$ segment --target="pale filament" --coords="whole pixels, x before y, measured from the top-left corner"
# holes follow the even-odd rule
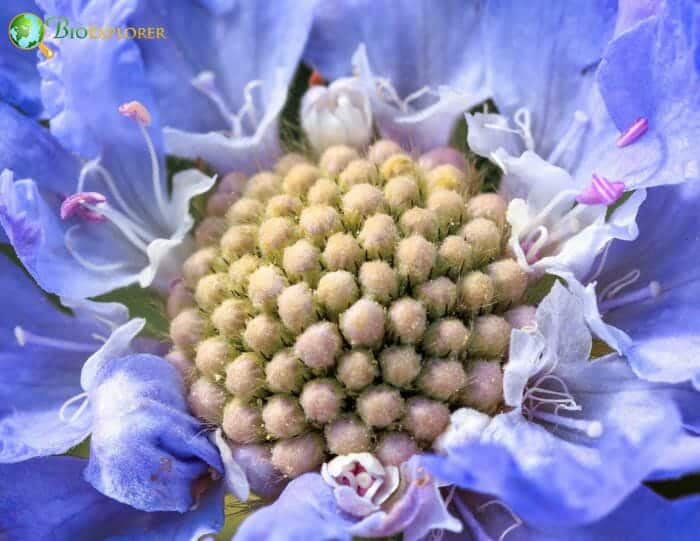
[[[42,336],[31,332],[20,326],[14,327],[14,334],[18,345],[22,347],[29,345],[34,345],[67,351],[91,353],[95,351],[96,347],[88,343],[65,340]]]
[[[79,418],[87,408],[88,404],[87,392],[83,392],[69,399],[62,404],[58,414],[61,421],[70,424]],[[66,416],[67,409],[73,404],[81,400],[83,401],[76,411],[67,419]]]

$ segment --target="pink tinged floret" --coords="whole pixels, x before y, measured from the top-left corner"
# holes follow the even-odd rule
[[[616,145],[621,148],[629,145],[635,142],[647,132],[649,124],[647,118],[641,117],[636,120],[625,132],[620,135],[616,142]]]
[[[118,109],[120,114],[126,117],[136,120],[141,126],[148,126],[151,122],[151,116],[147,108],[141,103],[137,101],[132,101],[120,105]]]
[[[60,216],[63,221],[74,216],[77,216],[91,222],[101,222],[106,219],[103,215],[87,207],[87,205],[95,206],[106,202],[106,197],[98,192],[80,192],[67,197],[62,203],[60,209]]]
[[[617,181],[610,181],[593,173],[591,184],[575,198],[577,202],[588,205],[609,205],[614,203],[621,197],[625,190],[625,186],[623,182]]]

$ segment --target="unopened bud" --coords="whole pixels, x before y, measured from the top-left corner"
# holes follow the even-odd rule
[[[301,390],[306,374],[306,370],[304,366],[291,349],[286,349],[278,352],[273,357],[265,366],[266,382],[270,390],[274,392],[285,393],[297,393]]]
[[[199,418],[213,424],[218,424],[222,418],[222,411],[224,407],[226,396],[225,392],[219,387],[204,377],[199,377],[191,386],[188,395],[188,401],[191,411]]]
[[[495,299],[500,305],[506,307],[518,303],[522,298],[528,286],[528,278],[526,273],[514,259],[504,259],[488,265],[487,271],[494,285],[495,291]]]
[[[212,310],[217,306],[225,299],[231,295],[231,289],[227,273],[215,273],[209,274],[201,278],[197,284],[195,291],[195,300],[200,307],[205,310]]]
[[[369,258],[390,258],[396,247],[399,236],[398,230],[394,221],[389,215],[379,213],[369,217],[365,221],[363,226],[358,235],[358,240],[366,252]]]
[[[409,297],[404,297],[394,302],[391,306],[388,312],[388,324],[391,335],[398,341],[405,344],[413,344],[418,342],[422,338],[427,326],[427,314],[423,305],[414,299]]]
[[[370,429],[355,415],[352,415],[338,419],[325,427],[324,433],[328,450],[335,455],[345,455],[351,453],[370,452],[372,434]]]
[[[262,411],[262,417],[267,433],[274,438],[290,438],[300,434],[306,429],[306,419],[298,401],[294,398],[288,395],[274,395],[268,399]]]
[[[432,170],[441,165],[449,164],[462,171],[466,168],[467,163],[464,154],[457,150],[451,147],[437,147],[421,155],[419,162],[420,167],[427,172]]]
[[[317,276],[321,269],[320,262],[320,250],[305,238],[284,249],[282,264],[285,272],[290,279],[295,280],[306,280],[313,284],[316,280]]]
[[[388,181],[384,189],[384,197],[387,204],[393,213],[400,214],[420,202],[421,198],[418,184],[412,176],[403,175],[392,178]]]
[[[368,153],[368,159],[376,165],[381,165],[389,158],[395,154],[403,153],[403,151],[397,143],[391,140],[385,139],[380,139],[370,146]]]
[[[356,239],[351,234],[345,233],[336,233],[328,239],[322,255],[322,260],[326,269],[331,271],[344,270],[355,272],[364,259],[364,254]]]
[[[247,197],[253,198],[258,200],[264,202],[280,192],[282,188],[282,180],[280,176],[270,171],[263,171],[253,176],[248,180],[244,194]]]
[[[474,322],[473,330],[469,346],[469,352],[472,356],[483,357],[490,359],[498,359],[503,358],[508,350],[510,341],[511,327],[509,323],[502,317],[494,315],[487,315],[476,318]]]
[[[387,427],[400,418],[404,412],[404,401],[398,390],[385,385],[380,385],[368,389],[361,394],[357,400],[357,410],[359,415],[367,425],[374,427],[382,428]]]
[[[218,251],[216,247],[211,247],[202,248],[191,254],[185,261],[183,265],[183,274],[186,285],[191,288],[194,289],[200,279],[211,271],[213,265],[218,255]]]
[[[485,218],[475,218],[469,222],[463,227],[462,232],[463,237],[472,245],[475,259],[478,263],[482,264],[493,260],[501,253],[501,233],[497,225],[492,221]]]
[[[463,237],[456,235],[451,235],[444,239],[438,251],[438,263],[441,269],[451,277],[456,278],[460,276],[466,271],[473,267],[473,247]]]
[[[313,295],[307,284],[302,282],[288,287],[281,292],[277,299],[278,313],[282,322],[288,329],[294,333],[299,333],[316,321],[316,311],[314,306]]]
[[[383,306],[372,300],[363,298],[354,303],[353,305],[340,315],[340,328],[343,335],[347,341],[352,347],[362,346],[373,348],[381,344],[384,335],[385,321],[385,310]]]
[[[342,339],[338,332],[337,326],[327,321],[323,321],[312,325],[305,330],[303,334],[299,335],[294,346],[294,352],[306,365],[313,369],[318,369],[327,368],[335,364],[335,360],[342,350]]]
[[[196,353],[195,362],[197,369],[202,373],[206,375],[213,376],[222,371],[224,366],[228,359],[229,353],[229,345],[222,337],[210,337],[199,343]]]
[[[416,171],[416,165],[412,158],[406,154],[401,153],[399,154],[393,154],[382,163],[380,167],[380,172],[384,179],[389,179],[401,175],[413,175]]]
[[[468,195],[469,188],[465,173],[459,169],[450,164],[444,164],[436,167],[426,174],[426,189],[429,194],[441,189],[452,190],[464,195]]]
[[[478,360],[470,363],[467,373],[467,384],[458,396],[458,402],[462,405],[470,407],[486,413],[492,413],[496,411],[503,401],[503,374],[499,361],[492,361]]]
[[[262,314],[257,316],[249,321],[243,334],[243,339],[246,345],[254,351],[258,352],[267,357],[271,356],[275,352],[282,346],[282,327],[279,321],[267,314]]]
[[[457,288],[456,284],[446,277],[442,276],[419,285],[416,291],[416,296],[425,306],[430,317],[433,318],[442,317],[453,310],[457,299]]]
[[[323,438],[319,433],[311,432],[289,439],[281,440],[275,443],[272,449],[271,461],[275,468],[289,478],[294,478],[304,473],[317,470],[323,462],[325,457],[325,447]]]
[[[347,145],[357,148],[362,148],[368,144],[372,134],[372,115],[368,97],[364,91],[359,81],[353,78],[342,78],[335,81],[328,87],[320,86],[313,86],[307,91],[302,100],[301,111],[301,124],[312,146],[318,153],[334,145]]]
[[[456,356],[460,357],[465,353],[470,335],[469,331],[462,322],[454,318],[447,318],[435,321],[427,330],[423,340],[423,349],[430,355],[438,357]]]
[[[353,186],[342,198],[342,207],[345,222],[350,228],[355,229],[363,222],[365,218],[383,210],[384,204],[383,192],[375,186],[366,183]]]
[[[379,173],[375,164],[365,159],[355,159],[349,163],[346,167],[340,174],[338,178],[338,185],[343,192],[347,192],[354,186],[361,184],[379,184]]]
[[[485,274],[479,271],[472,271],[461,280],[458,291],[460,305],[463,310],[469,313],[475,313],[491,306],[494,301],[495,290],[491,278]]]
[[[382,304],[387,303],[397,295],[399,286],[398,277],[394,269],[390,265],[383,261],[368,261],[363,263],[360,269],[358,278],[361,285],[363,295],[369,298],[373,299]]]
[[[170,328],[170,336],[174,344],[181,350],[186,353],[192,351],[198,342],[201,340],[204,328],[204,321],[199,312],[196,308],[189,308],[181,312],[171,321]]]
[[[467,378],[461,362],[457,360],[439,359],[432,359],[426,363],[422,372],[418,380],[418,386],[424,393],[433,398],[440,400],[449,400],[456,396],[461,389],[467,384]]]
[[[428,442],[434,441],[447,427],[450,421],[450,410],[445,404],[440,402],[421,397],[414,397],[409,399],[406,405],[406,412],[402,420],[402,426],[417,439]]]
[[[507,204],[505,200],[501,195],[494,193],[485,193],[474,196],[467,204],[467,213],[470,219],[479,218],[484,218],[489,219],[496,223],[500,230],[504,228],[506,221]]]
[[[194,306],[194,298],[192,293],[186,286],[183,280],[178,280],[171,286],[166,303],[166,310],[167,316],[171,319],[175,317],[178,313],[187,308]]]
[[[230,393],[245,399],[249,399],[255,395],[261,390],[265,380],[264,367],[264,361],[259,355],[250,352],[246,352],[237,356],[234,360],[230,362],[226,368],[226,373],[225,386]]]
[[[266,207],[265,212],[266,217],[270,218],[279,217],[294,218],[299,214],[303,206],[302,202],[298,197],[287,194],[280,194],[271,198]]]
[[[292,167],[284,177],[283,186],[284,191],[289,194],[301,197],[305,196],[309,190],[321,176],[319,168],[308,163],[301,163]]]
[[[234,203],[226,213],[226,219],[229,224],[233,225],[256,224],[264,212],[265,207],[261,202],[253,198],[246,197],[240,199]]]
[[[307,419],[314,423],[321,424],[325,424],[334,420],[339,416],[343,404],[344,394],[340,385],[334,379],[316,379],[306,383],[303,389],[299,400]]]
[[[404,432],[387,432],[381,438],[376,448],[375,452],[380,461],[386,466],[399,466],[405,462],[414,455],[419,453],[420,451],[414,439],[408,434]]]
[[[336,271],[327,273],[321,278],[318,284],[316,292],[316,297],[320,305],[324,307],[328,315],[332,317],[345,310],[359,298],[359,289],[354,278],[353,274],[346,271]]]
[[[260,267],[261,263],[260,259],[258,257],[251,254],[245,254],[240,258],[230,263],[228,275],[231,287],[235,292],[243,293],[247,291],[249,283],[249,277]]]
[[[259,442],[264,440],[263,422],[261,412],[257,406],[249,404],[239,399],[234,398],[227,403],[224,409],[223,414],[222,428],[227,437],[232,441],[239,444],[247,444]]]
[[[227,229],[227,223],[224,218],[213,216],[206,216],[197,227],[195,231],[195,240],[198,247],[202,247],[217,244],[221,236]]]
[[[316,244],[321,244],[330,236],[342,228],[340,217],[335,208],[328,206],[316,205],[305,208],[301,213],[299,223],[301,230],[308,240]]]
[[[443,189],[439,189],[432,192],[428,198],[427,203],[427,208],[434,213],[437,218],[441,232],[453,231],[461,224],[465,210],[465,204],[463,199],[456,191]]]
[[[309,204],[314,205],[322,205],[335,206],[338,202],[340,198],[340,190],[337,184],[328,178],[323,177],[317,180],[315,184],[309,189],[307,197]]]
[[[371,352],[364,350],[353,350],[342,355],[339,361],[336,376],[345,386],[348,390],[355,391],[361,390],[371,384],[378,374],[377,364]]]
[[[231,262],[254,250],[257,243],[257,227],[250,225],[233,225],[225,232],[220,241],[220,246],[223,257],[228,261]]]
[[[420,372],[421,368],[421,357],[412,346],[397,346],[384,349],[379,356],[382,372],[383,380],[397,387],[406,387],[410,385]]]
[[[349,146],[340,144],[327,148],[323,153],[320,158],[319,164],[321,169],[331,178],[336,178],[345,168],[352,161],[360,157],[357,150]]]
[[[233,338],[237,338],[244,330],[249,313],[249,307],[245,301],[237,298],[225,299],[212,313],[211,318],[212,323],[219,333],[224,336]]]
[[[401,230],[404,236],[419,235],[431,241],[437,240],[439,232],[440,222],[436,214],[431,210],[419,207],[413,207],[402,214],[399,221]]]
[[[409,283],[414,285],[422,283],[428,279],[435,263],[437,252],[436,247],[430,242],[420,235],[413,235],[400,241],[397,248],[396,255],[397,266],[399,274],[408,279]]]
[[[266,265],[259,268],[249,276],[247,293],[252,305],[257,309],[263,311],[269,311],[274,309],[277,305],[277,298],[287,285],[287,282],[280,269],[273,265]]]
[[[297,153],[288,153],[281,157],[278,161],[275,167],[275,171],[279,176],[284,176],[296,165],[303,163],[308,163],[307,159],[304,155]]]
[[[288,246],[295,242],[297,234],[295,225],[292,219],[284,217],[274,217],[266,220],[260,225],[258,236],[258,246],[262,255],[273,260],[277,260],[281,258],[282,251]]]

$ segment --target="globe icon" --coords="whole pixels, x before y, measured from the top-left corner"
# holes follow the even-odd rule
[[[10,40],[16,47],[25,50],[30,50],[38,47],[43,40],[45,28],[42,19],[33,13],[26,12],[16,15],[10,22],[8,32]]]

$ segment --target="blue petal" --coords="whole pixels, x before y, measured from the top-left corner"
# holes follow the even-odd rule
[[[613,0],[597,0],[579,3],[573,6],[560,2],[553,3],[546,0],[515,2],[507,0],[492,0],[487,5],[483,25],[487,59],[489,63],[493,97],[500,112],[510,118],[521,106],[531,110],[533,136],[538,154],[548,158],[574,121],[574,113],[579,109],[587,112],[596,66],[613,31],[617,2]]]
[[[670,0],[659,15],[645,20],[615,39],[607,50],[599,71],[598,81],[610,115],[621,132],[625,131],[641,116],[649,121],[649,130],[641,139],[621,150],[618,158],[630,163],[649,164],[622,178],[635,187],[677,183],[700,178],[700,169],[693,142],[700,138],[700,73],[698,41],[700,34],[700,8],[693,2],[682,0]]]
[[[611,284],[617,283],[631,272],[638,271],[639,277],[610,298],[598,299],[597,306],[601,313],[604,323],[624,332],[627,338],[612,330],[617,338],[610,344],[627,356],[632,367],[639,376],[652,381],[673,383],[700,378],[700,337],[697,332],[700,309],[697,300],[700,295],[700,276],[697,270],[697,262],[700,255],[700,238],[698,238],[697,209],[700,202],[700,182],[694,181],[685,184],[651,188],[638,216],[639,236],[634,242],[613,242],[601,273],[594,277],[599,298]]]
[[[677,438],[670,442],[668,446],[661,452],[654,471],[647,480],[661,480],[676,479],[686,475],[697,474],[700,470],[700,437],[696,434],[691,433],[690,431],[684,430]]]
[[[90,433],[91,417],[89,411],[80,412],[81,370],[87,358],[125,353],[133,336],[143,327],[143,319],[126,323],[129,314],[121,304],[100,304],[86,301],[65,304],[75,310],[72,316],[62,311],[45,296],[28,276],[5,256],[0,255],[0,272],[4,279],[4,287],[0,289],[0,304],[15,307],[0,314],[0,434],[0,462],[15,462],[34,457],[65,452],[84,439]],[[63,405],[74,396],[76,401],[61,411]],[[108,342],[104,345],[96,336],[103,336]],[[112,329],[117,329],[114,334],[110,336]]]
[[[212,468],[222,474],[224,469],[217,451],[203,432],[201,423],[186,413],[183,383],[176,369],[162,358],[143,354],[108,360],[96,374],[88,391],[93,418],[93,431],[91,441],[91,454],[85,477],[97,490],[114,499],[146,511],[187,511],[194,504],[192,492],[193,484],[207,478]]]
[[[376,1],[365,0],[356,2],[328,1],[319,4],[305,57],[325,78],[332,79],[351,75],[355,66],[371,98],[373,111],[382,135],[396,139],[407,148],[430,149],[447,143],[456,120],[466,110],[487,97],[487,93],[481,34],[479,28],[481,9],[477,2],[467,3],[457,0],[434,2],[428,0]],[[404,101],[412,94],[428,86],[432,93],[409,103]],[[395,92],[393,97],[378,91],[376,82],[387,81]]]
[[[142,3],[133,18],[140,24],[163,26],[166,30],[168,39],[142,41],[140,45],[147,71],[166,129],[166,142],[169,152],[192,158],[201,157],[224,174],[234,168],[249,172],[256,170],[274,160],[279,152],[278,134],[279,116],[286,98],[287,89],[299,62],[311,24],[314,2],[299,2],[288,0],[273,3],[248,0],[236,2],[205,2],[212,10],[190,4],[187,9],[172,9],[169,2],[160,0],[155,2]],[[228,112],[224,113],[203,93],[195,88],[191,81],[205,71],[212,72],[217,93]],[[260,86],[250,91],[254,114],[242,117],[241,133],[231,135],[232,125],[230,114],[238,114],[246,104],[246,86],[253,81],[260,81]]]
[[[24,51],[12,46],[5,41],[0,59],[0,99],[17,107],[29,115],[36,116],[41,112],[42,108],[39,92],[39,75],[37,69],[37,51]],[[32,12],[40,16],[43,15],[32,0],[6,0],[0,4],[0,19],[4,25],[9,24],[12,17],[23,12]]]
[[[598,519],[612,510],[652,472],[660,453],[680,431],[680,419],[674,404],[661,392],[653,393],[632,375],[623,359],[609,359],[592,363],[581,362],[577,367],[569,366],[563,374],[558,373],[582,407],[582,415],[587,420],[597,420],[603,424],[603,434],[598,438],[587,438],[560,425],[551,433],[542,426],[527,421],[516,411],[495,417],[480,442],[465,443],[448,450],[448,456],[425,456],[425,463],[440,479],[474,491],[492,495],[503,502],[525,520],[539,526],[556,526],[577,524]]]
[[[184,514],[176,513],[151,513],[140,511],[112,500],[95,491],[82,477],[81,473],[85,466],[85,460],[69,457],[52,457],[32,460],[13,465],[0,465],[0,530],[9,540],[48,539],[55,541],[68,541],[88,539],[138,541],[190,541],[218,531],[224,524],[223,501],[223,486],[219,485],[206,492],[196,510]]]
[[[255,512],[243,522],[236,532],[235,541],[283,540],[288,541],[305,541],[312,539],[319,541],[350,541],[352,537],[348,528],[353,522],[343,516],[336,504],[332,489],[317,473],[309,473],[294,479],[285,489],[274,503]]]
[[[681,541],[691,541],[697,537],[697,529],[700,525],[700,516],[697,512],[700,496],[692,496],[675,500],[667,500],[645,487],[640,487],[618,507],[605,517],[593,523],[571,528],[540,528],[523,521],[500,502],[486,496],[474,494],[463,494],[455,497],[467,527],[468,539],[476,541],[494,541],[498,539],[511,539],[515,541],[578,541],[623,540],[651,540],[670,539]],[[449,535],[443,539],[451,541],[465,538]]]

